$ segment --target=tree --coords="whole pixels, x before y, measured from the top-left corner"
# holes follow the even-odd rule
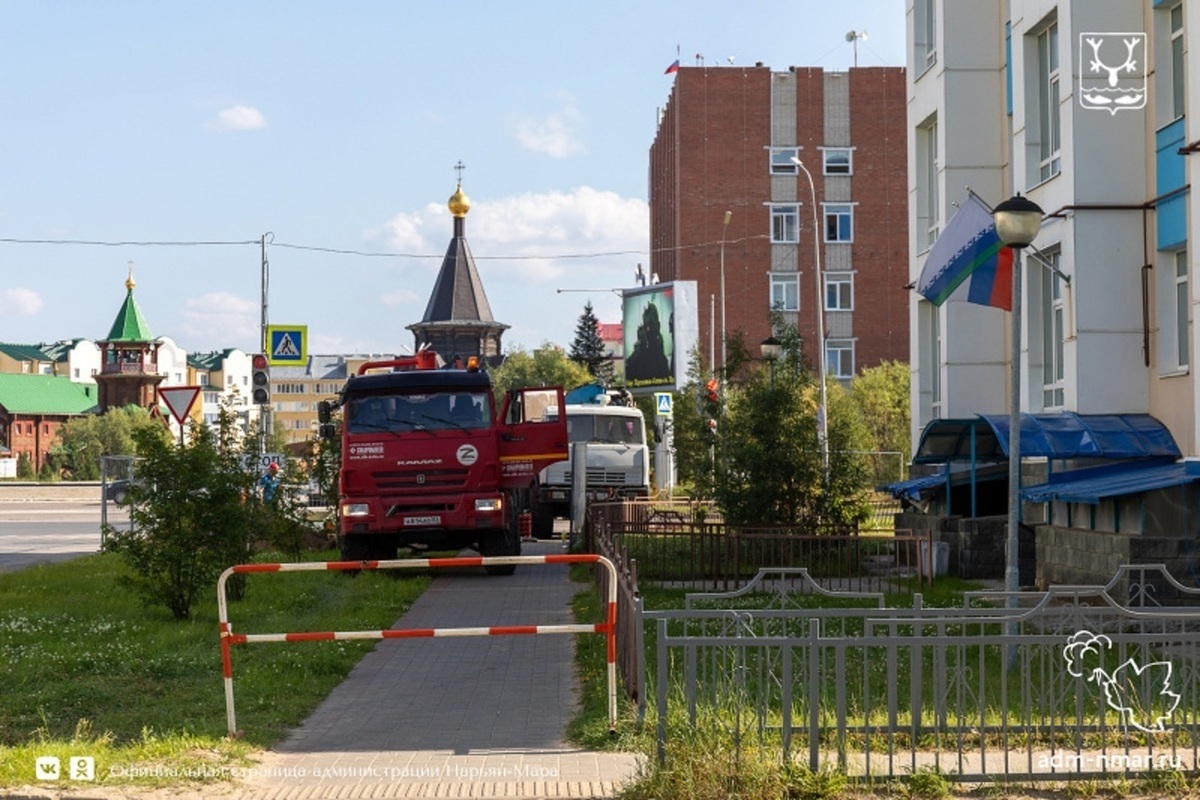
[[[64,423],[59,429],[56,442],[49,452],[49,460],[56,470],[75,480],[98,480],[100,476],[100,464],[103,456],[132,455],[136,448],[135,437],[139,430],[150,430],[168,441],[171,435],[161,420],[153,419],[147,409],[134,405],[112,409],[104,414],[91,414],[73,418]]]
[[[716,467],[716,499],[731,523],[797,525],[806,533],[852,528],[867,517],[869,508],[865,501],[869,485],[861,453],[869,439],[855,408],[837,380],[827,381],[828,472],[825,468],[817,430],[817,412],[820,401],[819,385],[802,357],[800,336],[794,326],[777,319],[774,327],[783,346],[782,356],[773,364],[744,369],[746,379],[725,387],[724,407],[714,448]]]
[[[571,361],[562,350],[549,343],[544,343],[541,348],[530,353],[520,348],[510,351],[501,365],[489,371],[498,404],[509,389],[527,386],[562,386],[568,390],[591,382],[591,377],[585,368]]]
[[[697,346],[689,355],[688,383],[673,395],[671,424],[676,479],[679,484],[691,487],[692,494],[699,498],[711,498],[714,486],[713,461],[716,438],[708,425],[705,384],[709,378],[709,368]]]
[[[574,339],[570,347],[569,359],[584,367],[593,378],[606,386],[612,382],[613,374],[613,365],[611,359],[607,354],[600,333],[600,324],[594,313],[590,299],[585,305],[584,310],[577,323]]]
[[[178,619],[188,619],[197,598],[210,592],[221,570],[247,560],[254,544],[261,541],[295,552],[307,528],[298,507],[284,490],[276,501],[266,504],[255,490],[258,471],[242,465],[246,451],[232,415],[223,409],[216,427],[192,425],[189,440],[181,446],[146,427],[135,432],[139,481],[131,487],[131,526],[127,529],[105,528],[105,550],[122,555],[133,571],[122,579],[149,603],[163,605]],[[231,597],[238,598],[245,584],[231,582]]]
[[[864,369],[851,383],[850,397],[866,427],[869,441],[866,449],[881,453],[899,453],[877,459],[875,479],[877,483],[901,480],[901,475],[897,468],[911,460],[911,429],[910,380],[911,372],[908,364],[886,360],[877,366]]]

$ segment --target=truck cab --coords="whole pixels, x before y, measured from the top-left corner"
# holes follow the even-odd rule
[[[472,548],[487,556],[520,555],[520,539],[516,517],[539,470],[567,456],[566,423],[549,412],[564,400],[561,387],[514,389],[497,410],[489,375],[471,365],[464,369],[433,368],[428,361],[367,362],[344,386],[338,401],[343,413],[338,524],[342,556],[346,561],[394,558],[400,546],[434,550]],[[507,573],[513,568],[501,566],[488,571]]]
[[[649,452],[643,414],[636,406],[622,404],[621,393],[594,395],[589,402],[570,402],[577,394],[572,391],[560,415],[566,419],[568,442],[586,442],[586,488],[588,499],[598,501],[649,497]],[[572,459],[550,465],[539,474],[533,502],[533,528],[536,536],[543,538],[552,536],[554,518],[570,516],[574,466]]]

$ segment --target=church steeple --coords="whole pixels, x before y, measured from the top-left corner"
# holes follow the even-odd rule
[[[465,219],[472,205],[462,188],[461,172],[464,168],[461,161],[455,166],[459,174],[456,190],[447,203],[453,218],[453,235],[436,280],[422,320],[407,327],[414,333],[416,347],[429,346],[448,360],[473,355],[491,358],[500,356],[500,341],[502,334],[509,326],[495,321],[465,235]]]
[[[125,285],[127,293],[106,339],[97,342],[101,352],[102,364],[100,373],[96,375],[100,412],[132,404],[152,409],[157,403],[156,388],[164,377],[158,374],[157,355],[159,344],[154,339],[134,297],[134,282],[131,261]]]

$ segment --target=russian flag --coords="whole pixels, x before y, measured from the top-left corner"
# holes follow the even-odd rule
[[[960,207],[930,249],[916,290],[938,307],[947,301],[962,301],[1009,310],[1012,306],[1012,280],[1013,258],[1012,251],[1000,242],[990,209],[972,192],[968,192],[967,202]]]
[[[671,74],[679,71],[680,66],[680,62],[678,58],[665,70],[664,74]]]

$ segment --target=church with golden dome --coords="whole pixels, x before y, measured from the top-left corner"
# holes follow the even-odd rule
[[[471,206],[469,198],[463,191],[460,177],[455,193],[449,198],[448,206],[453,218],[453,235],[437,277],[422,320],[406,327],[414,334],[416,348],[429,347],[448,361],[476,356],[489,363],[496,364],[502,359],[501,338],[508,325],[495,321],[465,235],[465,220]]]

